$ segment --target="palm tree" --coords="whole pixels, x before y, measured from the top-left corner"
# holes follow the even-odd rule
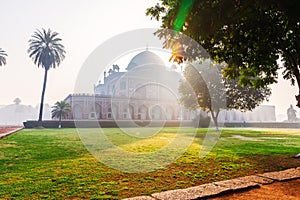
[[[3,51],[1,47],[0,50],[0,66],[4,66],[6,63],[6,59],[7,55],[4,50]]]
[[[66,101],[59,101],[61,102],[57,102],[56,101],[55,106],[52,107],[53,110],[51,111],[52,115],[52,118],[58,118],[59,120],[59,127],[57,128],[61,128],[61,122],[62,118],[65,118],[68,114],[69,113],[71,112],[71,108],[70,104],[65,102]]]
[[[50,68],[54,68],[58,66],[62,62],[65,57],[65,53],[64,46],[60,43],[63,39],[58,38],[58,32],[52,32],[49,28],[48,31],[42,28],[42,31],[36,30],[29,41],[29,47],[28,52],[30,59],[31,57],[33,61],[39,68],[40,66],[45,69],[43,87],[42,91],[40,107],[38,122],[38,126],[42,126],[42,118],[44,102],[44,98],[47,80],[48,71]]]

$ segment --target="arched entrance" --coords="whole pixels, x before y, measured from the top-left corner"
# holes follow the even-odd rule
[[[83,117],[82,118],[83,114],[82,116],[83,111],[82,107],[80,105],[76,104],[77,105],[74,105],[72,110],[73,112],[73,118],[76,119],[82,119]]]
[[[102,107],[98,104],[96,102],[95,106],[95,110],[97,119],[101,119],[102,117]]]
[[[134,116],[134,107],[131,105],[129,105],[129,111],[130,117],[133,121],[135,119]]]
[[[113,104],[112,107],[112,115],[113,119],[118,119],[119,115],[119,113],[118,109],[119,109],[117,105]]]
[[[152,106],[151,113],[151,118],[154,120],[158,120],[162,119],[162,110],[160,106],[156,105],[153,107]]]
[[[144,105],[143,105],[139,107],[138,112],[138,119],[141,120],[146,120],[148,117],[148,108]]]
[[[174,119],[173,114],[174,116],[174,112],[172,107],[167,107],[166,110],[166,118],[167,120],[171,120]]]

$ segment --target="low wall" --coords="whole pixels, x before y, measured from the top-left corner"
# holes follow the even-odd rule
[[[240,123],[227,122],[223,124],[225,125],[223,126],[228,127],[245,127],[262,128],[300,128],[300,123],[296,123],[280,122],[260,122],[244,123],[240,122]]]
[[[63,120],[61,124],[62,129],[63,128],[100,128],[98,127],[107,128],[128,127],[182,127],[191,127],[193,122],[189,121],[174,121],[176,120],[161,122],[163,121],[142,121],[136,120],[138,121],[121,120],[117,121],[111,120],[98,120],[100,121],[92,120],[80,120],[76,121],[70,120]],[[59,124],[59,121],[53,120],[46,120],[42,122],[42,126],[46,128],[57,128]],[[38,122],[34,120],[28,120],[30,121],[23,122],[25,128],[34,128],[38,126]]]
[[[192,121],[179,121],[175,120],[162,122],[160,121],[151,121],[149,120],[145,121],[141,121],[137,120],[135,121],[123,120],[116,121],[112,120],[98,120],[100,121],[92,120],[80,120],[76,121],[70,120],[63,120],[62,123],[62,128],[100,128],[98,127],[106,128],[129,127],[187,127],[192,127],[193,125]],[[300,128],[300,123],[295,123],[273,122],[266,122],[244,123],[233,123],[226,122],[223,127],[237,127],[270,128]],[[43,127],[48,128],[58,128],[59,122],[55,120],[45,120],[42,124]],[[38,126],[38,122],[34,120],[30,120],[23,123],[25,128],[34,128]]]

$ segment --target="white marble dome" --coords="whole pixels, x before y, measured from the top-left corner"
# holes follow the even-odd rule
[[[129,70],[130,70],[138,66],[139,67],[143,66],[144,64],[145,66],[148,65],[165,66],[164,62],[162,60],[159,56],[154,53],[150,51],[146,50],[138,54],[132,58],[128,65],[126,69]]]

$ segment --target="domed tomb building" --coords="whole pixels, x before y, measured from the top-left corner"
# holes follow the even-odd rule
[[[133,57],[129,63],[125,71],[121,71],[119,65],[113,65],[109,71],[104,73],[104,80],[100,83],[94,86],[94,94],[90,95],[84,94],[74,94],[70,95],[64,100],[72,106],[72,111],[68,118],[71,119],[77,119],[116,120],[189,120],[194,118],[194,113],[186,111],[178,102],[179,96],[178,91],[179,81],[181,78],[181,74],[172,69],[167,68],[161,58],[153,52],[146,50]]]

